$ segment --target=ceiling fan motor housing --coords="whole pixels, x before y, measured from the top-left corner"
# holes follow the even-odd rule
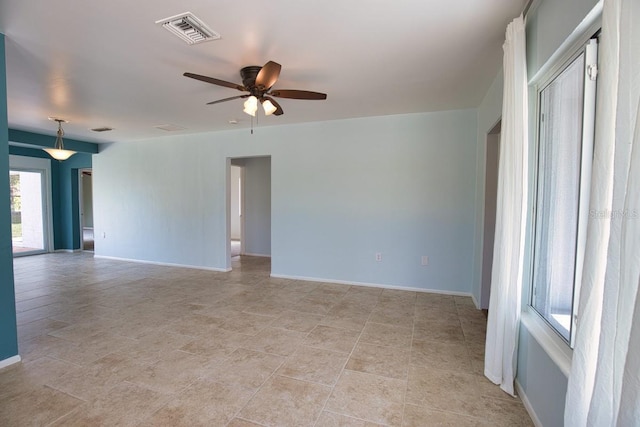
[[[252,92],[255,86],[255,81],[258,74],[262,68],[261,66],[248,66],[241,69],[240,72],[241,78],[242,76],[243,85]],[[262,90],[268,89],[267,87]]]

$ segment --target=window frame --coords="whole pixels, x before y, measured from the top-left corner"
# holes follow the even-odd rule
[[[532,88],[535,95],[534,136],[534,151],[531,223],[529,293],[526,319],[529,324],[535,322],[534,318],[540,319],[537,323],[544,323],[545,329],[553,331],[553,347],[557,348],[559,343],[569,350],[569,357],[574,345],[578,316],[577,312],[584,261],[584,251],[589,213],[589,205],[595,129],[596,81],[591,75],[589,68],[595,64],[597,73],[598,32],[593,36],[585,37],[559,61],[555,61]],[[575,255],[571,309],[571,321],[568,341],[557,328],[534,307],[537,268],[538,220],[539,209],[538,202],[541,183],[540,160],[542,137],[542,93],[582,55],[584,55],[584,74],[583,89],[580,157],[580,171],[579,175],[577,233],[575,243]],[[536,329],[541,330],[541,326],[537,325]]]

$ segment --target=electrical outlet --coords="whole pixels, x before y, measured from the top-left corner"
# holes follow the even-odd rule
[[[421,265],[424,266],[428,266],[429,264],[429,257],[425,255],[421,257]]]
[[[375,259],[377,262],[381,262],[382,260],[382,253],[376,253],[375,255]]]
[[[104,235],[102,235],[103,239],[106,238],[106,232],[101,233]]]

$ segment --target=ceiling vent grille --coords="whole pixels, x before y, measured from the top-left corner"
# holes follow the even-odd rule
[[[95,132],[104,132],[111,131],[114,129],[110,127],[99,127],[97,128],[92,128],[91,130]]]
[[[172,124],[164,124],[155,126],[153,126],[157,129],[169,132],[179,131],[182,130],[186,130],[186,128],[184,127]]]
[[[214,40],[221,39],[220,35],[211,29],[199,19],[190,12],[186,12],[181,14],[156,21],[156,24],[159,24],[166,29],[177,36],[190,45]]]

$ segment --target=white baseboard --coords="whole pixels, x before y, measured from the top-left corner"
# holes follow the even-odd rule
[[[515,384],[516,393],[523,403],[524,406],[530,416],[535,427],[544,427],[534,410],[524,390],[516,379]]]
[[[18,363],[21,361],[21,357],[18,355],[16,355],[9,358],[0,361],[0,369],[4,368],[11,365]]]
[[[312,277],[272,274],[271,273],[270,277],[296,280],[340,284],[358,286],[370,287],[388,289],[440,294],[456,296],[473,297],[471,293],[463,292],[402,286],[341,280]],[[164,266],[188,268],[220,272],[228,272],[233,269],[227,269],[171,263],[159,262],[135,259],[98,255],[94,255],[94,258],[98,258],[112,260]],[[270,255],[258,254],[244,254],[244,255],[260,257],[270,257]]]
[[[463,296],[468,297],[472,295],[470,293],[462,292],[419,288],[413,287],[399,286],[384,284],[367,283],[363,282],[349,281],[321,278],[297,276],[273,274],[272,272],[271,277],[278,278],[306,281],[338,284],[358,286],[379,288],[397,290],[411,291],[427,293],[433,293],[456,296]]]
[[[248,256],[259,257],[264,257],[269,258],[272,256],[267,254],[262,254],[252,253],[245,252],[240,254],[241,255]]]
[[[472,292],[470,295],[475,306],[479,311],[481,308],[479,302],[478,302]]]
[[[226,269],[210,267],[193,265],[182,264],[151,261],[145,260],[125,258],[108,256],[100,255],[94,255],[94,258],[113,260],[120,261],[137,263],[155,265],[162,266],[177,267],[193,269],[220,272],[228,272],[232,269]]]
[[[79,249],[57,249],[53,251],[56,253],[71,253],[80,252],[83,250]]]

